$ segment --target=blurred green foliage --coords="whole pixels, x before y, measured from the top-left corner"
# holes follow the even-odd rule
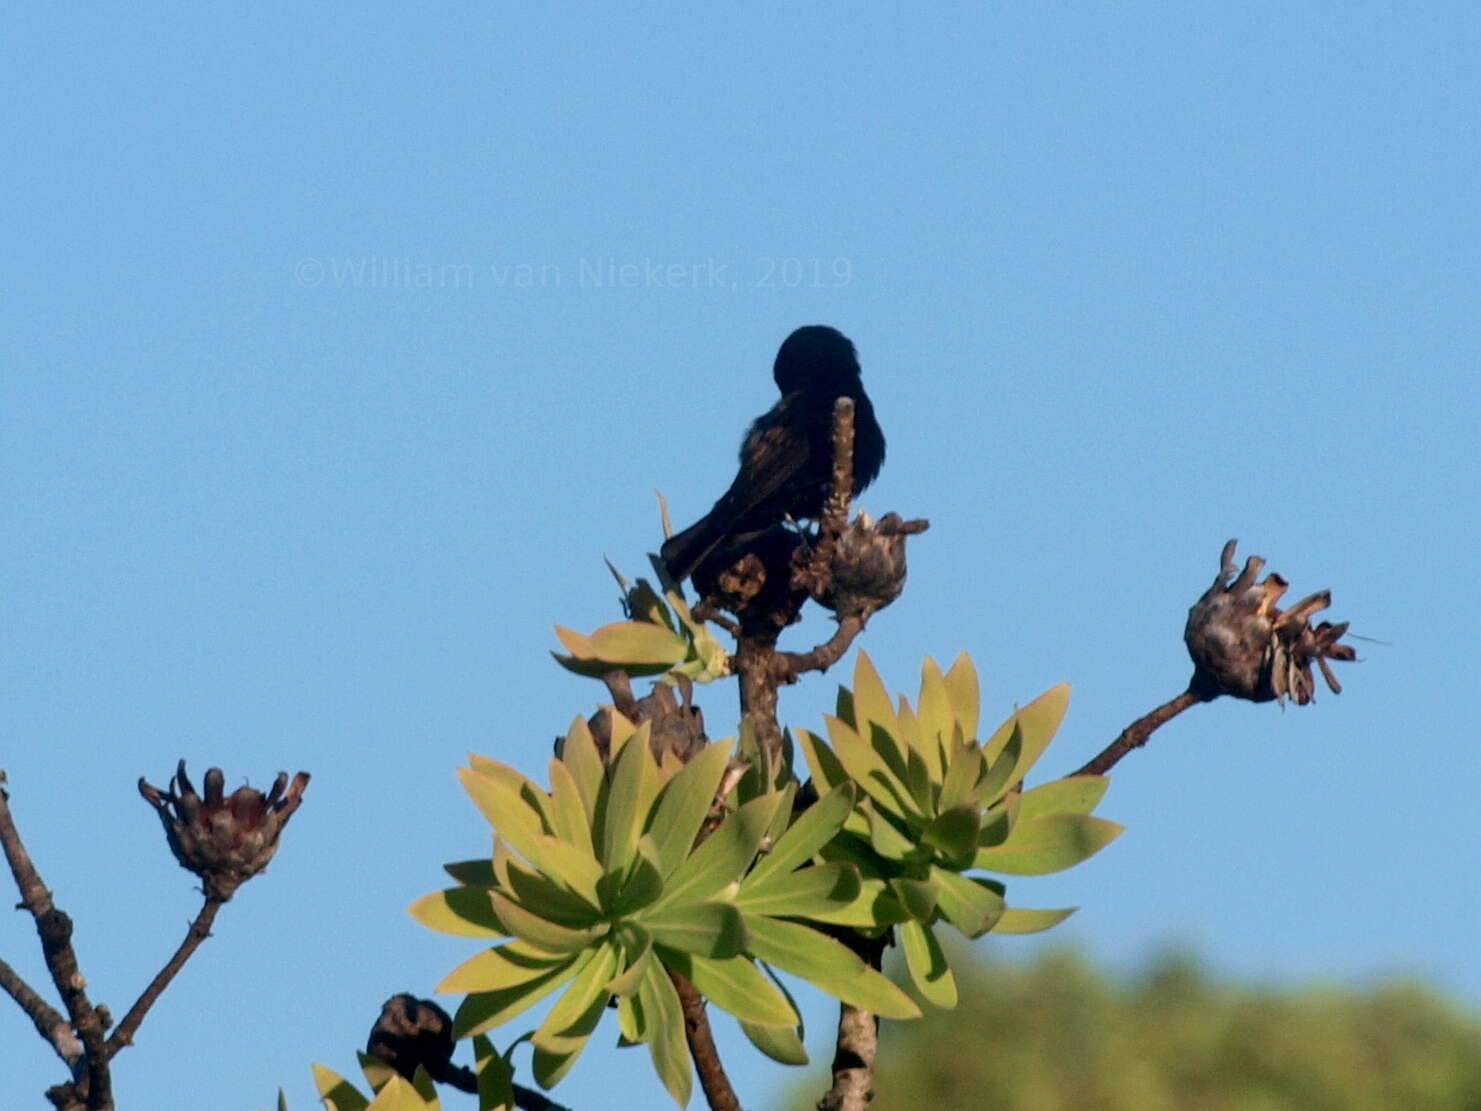
[[[1369,987],[1284,988],[1234,985],[1214,980],[1187,954],[1166,955],[1138,977],[1108,976],[1074,954],[1060,950],[1027,965],[954,956],[961,993],[955,1011],[931,1011],[920,1021],[884,1024],[874,1111],[976,1111],[1478,1111],[1481,1107],[1481,1023],[1417,982],[1391,982]],[[816,1079],[799,1087],[794,1111],[812,1108],[825,1083]]]

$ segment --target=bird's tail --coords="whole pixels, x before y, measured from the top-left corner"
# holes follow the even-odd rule
[[[673,581],[678,583],[689,577],[704,559],[711,553],[724,537],[724,529],[714,526],[711,513],[702,518],[693,525],[666,540],[659,552]]]

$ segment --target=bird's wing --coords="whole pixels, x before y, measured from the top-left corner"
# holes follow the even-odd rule
[[[756,421],[748,432],[740,451],[740,465],[735,480],[717,504],[718,516],[731,522],[732,526],[742,524],[750,512],[772,501],[807,465],[811,448],[808,433],[799,420],[799,399],[797,395],[789,395]]]

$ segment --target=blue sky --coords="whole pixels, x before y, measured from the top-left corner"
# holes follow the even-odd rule
[[[1022,904],[1083,906],[1056,935],[1126,967],[1168,941],[1195,944],[1225,973],[1294,983],[1418,973],[1478,1008],[1477,730],[1467,704],[1478,643],[1478,352],[1481,21],[1469,5],[1206,5],[762,6],[724,15],[656,5],[620,12],[522,6],[267,5],[227,14],[179,4],[125,12],[63,5],[9,13],[0,46],[6,144],[0,394],[0,757],[30,849],[68,912],[94,993],[120,1014],[177,942],[198,901],[132,786],[140,774],[162,784],[179,756],[263,786],[279,768],[316,777],[272,870],[241,893],[116,1069],[122,1107],[266,1107],[280,1083],[306,1109],[312,1059],[348,1070],[383,997],[404,988],[424,994],[471,949],[412,924],[402,908],[487,842],[452,773],[472,749],[542,774],[551,739],[600,692],[551,663],[552,623],[592,628],[617,614],[603,555],[635,574],[659,539],[655,487],[687,523],[728,483],[740,431],[773,400],[770,360],[795,325],[829,322],[856,340],[890,451],[866,507],[929,517],[904,598],[874,620],[864,642],[892,687],[913,690],[922,656],[973,653],[995,716],[1065,679],[1075,696],[1045,771],[1069,771],[1188,678],[1181,624],[1231,535],[1305,591],[1332,587],[1334,617],[1379,640],[1340,672],[1348,690],[1305,709],[1218,703],[1187,713],[1121,766],[1102,809],[1129,832],[1083,869],[1009,887]],[[645,1059],[595,1043],[556,1094],[575,1107],[662,1104]],[[16,1009],[0,1006],[0,1102],[35,1100],[57,1071]],[[744,1098],[760,1106],[791,1076],[735,1046],[731,1064]],[[44,980],[28,922],[0,917],[0,956]],[[829,678],[785,692],[783,717],[810,726],[833,697]],[[734,691],[702,691],[712,735],[731,730]],[[814,1057],[826,1064],[829,1005],[808,1010]]]

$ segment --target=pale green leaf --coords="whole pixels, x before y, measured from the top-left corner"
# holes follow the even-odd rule
[[[1020,709],[1001,726],[984,746],[987,758],[992,762],[1006,745],[1016,724],[1022,732],[1022,750],[1013,772],[1013,781],[1021,780],[1035,764],[1052,739],[1066,711],[1070,693],[1069,685],[1062,683],[1052,688],[1027,705]]]
[[[493,991],[483,991],[467,994],[459,1005],[454,1021],[454,1036],[459,1038],[484,1032],[508,1021],[524,1011],[561,986],[574,975],[575,957],[571,956],[536,979]],[[441,986],[440,990],[452,990]]]
[[[740,879],[750,865],[784,795],[776,793],[750,800],[729,816],[671,875],[659,905],[694,902],[709,898]]]
[[[958,995],[953,975],[938,940],[930,927],[917,920],[903,923],[897,930],[905,954],[907,967],[913,983],[926,999],[937,1006],[947,1009],[955,1008]]]
[[[656,845],[660,872],[667,879],[689,854],[703,822],[713,803],[715,794],[728,762],[731,746],[729,741],[720,741],[709,745],[690,760],[664,787],[653,813],[649,829]]]
[[[747,923],[752,955],[775,967],[799,976],[839,999],[887,1018],[911,1018],[919,1016],[920,1010],[909,997],[880,973],[868,967],[859,957],[837,941],[805,926],[758,915]]]
[[[794,1007],[772,981],[743,955],[717,961],[692,954],[681,959],[675,966],[709,1002],[725,1010],[740,1020],[767,1026],[796,1027],[801,1020]]]
[[[482,951],[461,964],[444,978],[437,988],[438,992],[459,992],[464,993],[498,991],[532,982],[570,965],[575,958],[569,955],[545,953],[521,941],[512,942]]]
[[[765,1026],[740,1020],[739,1024],[744,1034],[759,1051],[779,1063],[794,1066],[805,1066],[809,1061],[803,1042],[796,1028],[789,1026]]]
[[[688,654],[688,643],[685,638],[663,626],[640,621],[623,621],[602,626],[591,634],[588,641],[591,656],[601,660],[624,665],[670,665],[683,660]]]
[[[963,651],[943,677],[951,701],[953,714],[962,727],[963,739],[971,741],[977,735],[980,700],[978,678],[970,657]]]
[[[1070,916],[1078,908],[1050,909],[1030,909],[1009,907],[991,931],[998,934],[1028,934],[1047,930]]]
[[[792,871],[815,856],[834,837],[851,810],[856,796],[853,784],[845,782],[823,795],[797,816],[785,833],[775,841],[770,852],[763,856],[746,879],[743,889],[755,895],[771,881]]]
[[[849,781],[848,775],[836,755],[821,737],[805,729],[796,729],[795,735],[814,783],[820,794]]]
[[[311,1067],[318,1095],[328,1111],[365,1111],[370,1102],[347,1080],[332,1070],[316,1062]]]
[[[691,1095],[693,1078],[684,1032],[683,1016],[678,996],[663,966],[658,962],[652,962],[639,987],[638,998],[642,1013],[644,1039],[649,1046],[655,1069],[665,1087],[681,1108],[686,1106]]]
[[[509,933],[502,926],[493,910],[487,889],[461,887],[430,893],[417,899],[408,907],[408,911],[418,922],[431,929],[456,936],[481,937],[502,937]]]
[[[641,925],[651,934],[654,944],[663,948],[720,959],[734,956],[745,948],[747,933],[740,911],[730,903],[706,901],[674,903],[650,910],[641,917]]]
[[[1026,792],[1020,800],[1017,820],[1021,822],[1046,815],[1059,813],[1090,814],[1102,799],[1109,785],[1109,779],[1103,776],[1086,775],[1062,778],[1045,783]]]
[[[571,928],[557,924],[525,908],[496,889],[489,892],[497,918],[512,934],[549,953],[577,953],[604,935],[609,927],[601,921],[586,928]]]
[[[858,898],[861,886],[858,868],[851,863],[836,862],[810,866],[799,870],[770,877],[762,884],[753,884],[748,877],[733,901],[744,913],[806,918],[851,904]]]
[[[1048,874],[1068,868],[1085,860],[1118,836],[1125,828],[1106,819],[1076,814],[1051,814],[1029,821],[1017,821],[1004,844],[978,850],[974,862],[976,867],[999,873],[1026,875]]]
[[[891,699],[867,653],[861,650],[857,657],[852,691],[855,722],[859,735],[869,736],[869,723],[879,724],[888,735],[896,732],[896,717]]]
[[[1002,895],[983,881],[932,865],[930,875],[936,884],[937,906],[943,917],[968,938],[976,938],[991,929],[1004,913],[1005,905]]]

